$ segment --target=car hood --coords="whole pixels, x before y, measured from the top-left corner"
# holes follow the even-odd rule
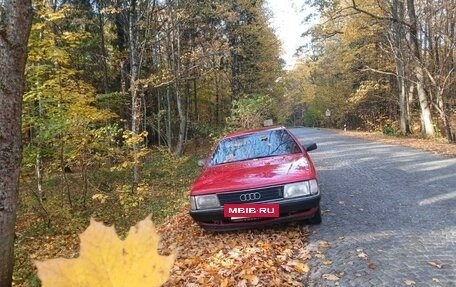
[[[315,178],[315,171],[310,160],[306,158],[305,154],[294,154],[244,161],[228,163],[214,166],[208,166],[196,181],[192,187],[191,195],[197,195],[231,191],[244,190],[277,185],[306,180]]]

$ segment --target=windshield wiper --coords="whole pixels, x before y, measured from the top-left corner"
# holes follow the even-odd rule
[[[277,155],[270,154],[269,155],[265,155],[261,156],[252,157],[240,160],[237,160],[240,162],[241,161],[254,160],[264,158],[275,156]]]

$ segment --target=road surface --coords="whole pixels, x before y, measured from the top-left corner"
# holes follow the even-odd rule
[[[310,263],[311,270],[303,281],[305,286],[456,286],[456,159],[447,158],[411,148],[375,142],[349,137],[327,130],[297,128],[291,130],[304,143],[317,142],[319,149],[310,153],[317,169],[322,195],[323,223],[319,226],[312,227],[308,247],[312,256]]]

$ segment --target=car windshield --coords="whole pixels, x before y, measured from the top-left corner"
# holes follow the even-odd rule
[[[301,152],[299,146],[286,130],[281,129],[254,133],[225,139],[219,143],[212,156],[210,164],[215,165],[231,162],[274,156],[283,155]]]

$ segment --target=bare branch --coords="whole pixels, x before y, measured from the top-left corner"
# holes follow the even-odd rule
[[[358,7],[356,3],[356,0],[352,0],[352,8],[357,11],[367,15],[373,18],[380,20],[389,21],[407,26],[407,27],[412,28],[412,25],[408,23],[392,17],[379,16],[365,10]]]
[[[365,66],[365,68],[359,70],[362,71],[369,71],[374,72],[379,74],[390,75],[400,78],[402,78],[412,83],[416,84],[417,83],[409,78],[398,75],[396,72],[384,71],[372,68],[368,66]]]
[[[397,73],[388,71],[384,71],[372,68],[368,66],[364,67],[366,68],[360,69],[360,71],[370,71],[381,74],[387,75],[398,76]]]

